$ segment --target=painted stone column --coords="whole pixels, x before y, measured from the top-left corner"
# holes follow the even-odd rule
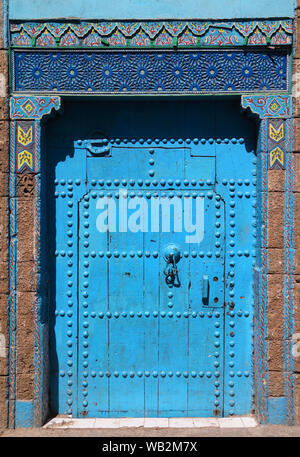
[[[296,260],[295,269],[295,325],[293,338],[294,346],[294,354],[295,390],[295,409],[296,423],[300,425],[300,262],[299,258],[300,240],[300,226],[299,222],[300,206],[300,2],[298,1],[298,8],[296,9],[295,32],[294,65],[294,80],[293,92],[295,103],[294,135],[295,139],[293,152],[293,156],[295,173],[294,191],[295,207],[295,256]]]
[[[44,356],[48,346],[48,334],[47,317],[42,312],[41,256],[40,237],[41,169],[40,162],[42,119],[53,110],[58,110],[60,106],[60,97],[24,97],[11,97],[11,157],[9,189],[10,193],[10,225],[11,229],[10,246],[10,332],[11,336],[10,357],[9,423],[11,427],[41,426],[44,421],[47,411],[48,393],[47,384],[48,380],[47,363],[43,364]]]
[[[260,118],[259,152],[260,156],[260,193],[261,214],[258,218],[261,241],[257,275],[257,299],[254,326],[254,364],[257,411],[263,423],[294,423],[294,383],[292,347],[294,298],[294,220],[292,130],[292,100],[290,96],[242,96],[242,108],[248,108]]]
[[[8,304],[9,285],[8,278],[8,249],[9,237],[8,232],[9,228],[8,221],[8,199],[9,143],[9,122],[8,99],[8,55],[6,39],[6,25],[5,21],[6,17],[5,7],[2,1],[0,0],[0,133],[1,131],[0,140],[0,429],[7,427],[7,418],[8,404],[7,400],[8,376],[8,348],[9,344],[8,321],[8,314],[7,310]]]

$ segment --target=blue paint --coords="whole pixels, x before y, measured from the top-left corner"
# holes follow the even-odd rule
[[[193,52],[181,51],[176,53],[164,52],[97,52],[71,52],[15,51],[13,59],[13,86],[15,91],[32,92],[36,94],[53,92],[58,93],[69,93],[100,94],[123,93],[165,94],[188,93],[192,94],[203,93],[224,93],[263,92],[275,90],[286,91],[288,87],[288,59],[286,53],[276,52],[268,53],[237,51],[203,51]]]
[[[255,376],[254,385],[255,383],[256,407],[257,413],[262,423],[267,423],[267,397],[268,393],[266,388],[267,384],[268,365],[267,360],[267,316],[267,248],[267,185],[268,181],[267,177],[268,170],[267,166],[268,162],[268,149],[267,145],[268,131],[268,122],[263,118],[260,124],[259,139],[258,137],[260,155],[258,155],[257,172],[257,189],[259,205],[259,211],[257,211],[257,220],[255,221],[256,239],[257,255],[255,269],[256,280],[254,294],[255,304],[254,327],[254,331],[257,337],[254,342],[255,371],[254,369]]]
[[[114,19],[125,19],[129,18],[140,19],[166,19],[197,18],[210,19],[251,18],[280,17],[295,17],[296,0],[287,0],[283,2],[282,0],[253,0],[250,2],[246,0],[211,0],[208,2],[197,2],[194,0],[188,0],[181,2],[170,0],[131,0],[113,0],[109,2],[105,0],[70,0],[67,2],[62,2],[58,0],[47,1],[37,0],[10,0],[10,19],[17,19],[71,18],[92,18],[99,19],[103,18]]]
[[[9,192],[10,198],[9,205],[10,211],[9,218],[9,237],[10,241],[9,248],[10,273],[9,278],[10,295],[9,296],[9,359],[9,399],[8,403],[9,409],[9,428],[15,428],[15,411],[16,379],[16,363],[17,321],[16,323],[17,315],[18,295],[16,291],[17,289],[17,265],[18,239],[17,235],[18,231],[18,217],[16,200],[14,197],[16,194],[16,182],[15,165],[16,153],[15,142],[16,126],[12,122],[10,134],[11,148],[12,146],[11,156],[9,183]]]
[[[33,402],[31,401],[22,401],[18,400],[15,404],[15,427],[20,428],[29,428],[34,426],[33,407]]]
[[[282,424],[287,424],[288,422],[287,418],[288,418],[287,398],[285,397],[272,397],[268,398],[268,423],[271,424],[277,425]]]
[[[47,206],[47,269],[52,277],[49,293],[51,323],[51,404],[53,412],[78,416],[204,416],[246,414],[252,410],[252,319],[253,315],[252,268],[255,258],[252,229],[255,182],[253,176],[256,129],[252,122],[240,113],[239,99],[226,102],[156,101],[65,102],[64,117],[48,121],[45,161],[48,191]],[[161,194],[196,192],[204,196],[206,225],[204,239],[199,246],[186,245],[183,233],[111,233],[109,239],[94,228],[99,211],[94,205],[102,192],[115,194],[121,187],[130,193]],[[163,273],[167,266],[164,248],[170,243],[179,246],[183,255],[177,264],[180,287],[169,287]],[[202,296],[202,283],[206,276],[209,280],[208,301]],[[104,138],[109,140],[103,148],[99,140]]]
[[[292,119],[286,120],[286,174],[285,187],[286,191],[285,198],[285,216],[284,231],[285,261],[284,270],[285,274],[284,281],[284,370],[285,392],[287,400],[287,415],[289,425],[293,425],[295,420],[295,404],[294,387],[295,383],[294,368],[294,360],[292,356],[293,342],[293,336],[295,327],[294,316],[295,300],[294,285],[295,261],[295,234],[294,230],[295,206],[295,200],[293,192],[295,181],[295,170],[294,157],[292,153],[293,147],[292,127],[293,123]]]

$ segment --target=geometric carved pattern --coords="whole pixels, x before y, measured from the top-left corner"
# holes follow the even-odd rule
[[[271,139],[276,142],[278,142],[282,140],[284,136],[284,126],[282,122],[277,130],[274,125],[270,122],[269,127],[269,133],[270,139]]]
[[[249,108],[253,114],[258,114],[261,119],[266,118],[286,118],[291,117],[292,113],[292,100],[291,96],[280,95],[272,96],[265,96],[261,95],[257,96],[248,96],[244,95],[241,100],[243,109]]]
[[[16,124],[16,142],[15,140],[16,148],[16,172],[22,172],[26,171],[33,172],[34,170],[34,139],[35,127],[33,121],[17,121]]]
[[[25,132],[20,125],[18,125],[17,130],[18,139],[18,143],[24,145],[22,146],[27,146],[32,143],[33,139],[33,129],[31,125],[28,129],[29,130]]]
[[[176,52],[162,51],[128,51],[124,52],[110,51],[32,51],[13,51],[13,85],[14,91],[39,93],[108,94],[140,93],[144,94],[209,93],[234,93],[288,90],[288,61],[286,53],[277,51],[213,50],[181,51]],[[32,119],[36,106],[26,103],[21,105],[23,113]],[[269,109],[275,116],[281,112],[281,104],[274,99],[274,103],[269,105]]]
[[[113,47],[134,47],[145,48],[153,46],[183,47],[192,46],[239,46],[247,44],[253,46],[270,45],[292,45],[293,20],[289,19],[285,20],[274,20],[206,21],[195,20],[191,21],[182,20],[154,21],[104,21],[75,23],[71,22],[34,22],[12,23],[10,27],[12,46],[57,47],[92,47],[96,48]]]
[[[59,110],[61,101],[60,97],[54,96],[45,96],[41,97],[27,96],[19,96],[15,97],[11,97],[10,102],[10,113],[11,119],[15,120],[20,119],[40,119],[44,116],[51,113],[52,110]]]
[[[23,174],[18,174],[17,177],[17,196],[20,197],[24,197],[31,196],[34,194],[35,182],[35,175],[32,173],[25,173]]]
[[[30,151],[26,150],[21,150],[23,151],[18,152],[17,158],[18,157],[17,167],[17,171],[24,171],[24,168],[27,168],[32,171],[33,169],[33,155]]]
[[[268,168],[271,169],[276,168],[280,168],[285,169],[285,151],[286,147],[285,142],[285,120],[279,119],[269,119],[268,122],[268,141],[269,161]]]

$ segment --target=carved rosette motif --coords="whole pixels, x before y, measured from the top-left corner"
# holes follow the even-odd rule
[[[13,66],[14,92],[20,92],[74,94],[122,94],[127,93],[150,94],[168,94],[185,93],[189,94],[230,93],[253,93],[271,91],[280,91],[284,92],[288,90],[289,70],[287,54],[279,51],[265,52],[233,50],[229,51],[207,50],[168,52],[132,51],[122,52],[100,51],[96,52],[76,51],[49,51],[13,51]]]

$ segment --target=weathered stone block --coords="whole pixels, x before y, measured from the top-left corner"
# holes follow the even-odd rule
[[[22,313],[18,312],[17,327],[17,354],[18,352],[17,361],[17,375],[22,374],[27,374],[34,373],[34,325],[33,314],[32,312]],[[18,308],[22,308],[23,304],[22,302],[18,302]]]
[[[271,273],[283,274],[284,272],[284,250],[280,248],[272,248],[268,249],[268,261],[267,266],[268,268],[267,272],[273,274]]]
[[[268,338],[268,348],[267,355],[268,369],[274,371],[281,371],[283,368],[283,350],[282,339],[283,333],[284,332],[280,331],[278,337],[273,337],[272,339]]]
[[[17,400],[30,400],[34,399],[34,372],[25,374],[23,373],[18,375],[16,385],[16,396]]]
[[[268,171],[268,191],[273,192],[282,192],[284,191],[285,179],[285,170],[272,169]]]
[[[0,97],[0,120],[9,120],[9,110],[8,99],[3,97]],[[0,96],[1,94],[1,73],[0,75]]]
[[[8,201],[6,197],[0,197],[0,263],[7,262],[8,262],[9,254],[9,250],[8,229],[8,224],[9,220],[8,215]],[[0,293],[4,291],[0,289]]]
[[[28,198],[26,199],[19,199],[17,204],[18,208],[18,262],[34,261],[34,238],[35,234],[34,221],[34,198]]]
[[[18,262],[17,266],[18,274],[17,283],[18,283],[17,287],[19,292],[31,292],[35,291],[36,284],[35,280],[34,269],[35,267],[34,262],[30,261],[31,262]]]
[[[33,326],[33,305],[35,301],[35,293],[31,291],[20,291],[20,289],[19,288],[17,293],[18,307],[18,318],[22,319],[22,322],[26,321],[29,326]]]
[[[294,178],[294,192],[300,192],[300,154],[294,154],[293,161],[294,159],[294,173],[295,171]]]
[[[268,195],[268,248],[283,248],[284,244],[283,228],[284,224],[284,193],[276,192],[269,192]]]
[[[1,172],[0,170],[0,197],[8,197],[9,191],[9,174],[5,172]],[[8,202],[7,200],[7,204],[8,206]]]
[[[300,374],[296,374],[295,377],[295,421],[296,425],[300,425]]]
[[[295,153],[299,153],[300,151],[300,119],[299,117],[295,117],[294,120],[294,151]]]
[[[267,352],[268,364],[268,369],[271,370],[281,371],[283,368],[283,327],[284,323],[283,310],[283,286],[284,276],[279,274],[269,274],[268,277],[267,295],[268,299],[267,322],[268,354]]]
[[[7,173],[9,172],[9,138],[8,134],[7,127],[10,124],[6,121],[0,121],[0,171]]]
[[[0,429],[2,429],[7,428],[8,424],[7,422],[8,420],[7,398],[7,376],[0,376]]]
[[[272,397],[279,397],[284,396],[283,377],[283,373],[280,371],[271,371],[270,370],[268,380],[269,378],[269,395]]]

